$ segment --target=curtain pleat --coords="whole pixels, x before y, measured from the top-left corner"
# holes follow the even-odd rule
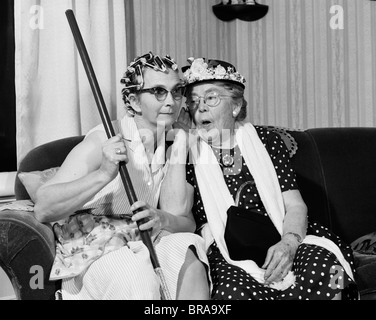
[[[187,57],[206,57],[231,61],[247,79],[246,99],[249,103],[248,119],[254,123],[280,126],[299,129],[319,127],[376,126],[376,112],[374,106],[376,99],[376,2],[361,0],[260,0],[256,2],[269,6],[269,12],[263,19],[252,22],[236,20],[224,22],[216,18],[212,11],[212,6],[222,0],[158,0],[136,0],[134,4],[134,12],[135,46],[138,53],[151,50],[170,54],[175,57],[180,65],[186,65]],[[343,10],[343,29],[333,29],[330,21],[339,22],[335,19],[338,12],[331,13],[332,6],[340,6]]]
[[[124,0],[103,1],[99,0],[15,0],[16,51],[16,82],[17,104],[17,153],[19,162],[33,148],[47,142],[57,139],[86,133],[93,127],[101,123],[101,121],[90,86],[75,44],[65,13],[69,9],[73,9],[95,71],[109,114],[113,119],[123,114],[124,110],[121,98],[121,89],[120,80],[128,63],[126,53],[126,33],[125,4]]]

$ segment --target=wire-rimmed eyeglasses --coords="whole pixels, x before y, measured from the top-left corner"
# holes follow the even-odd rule
[[[170,91],[162,87],[156,87],[152,88],[142,89],[137,92],[142,93],[149,93],[154,94],[155,98],[160,102],[161,102],[165,101],[169,92],[170,92],[174,100],[179,101],[183,98],[184,88],[182,87],[178,87]]]
[[[195,110],[199,106],[201,99],[203,99],[205,104],[210,107],[215,107],[219,105],[222,99],[221,98],[233,97],[229,95],[222,95],[215,91],[211,91],[213,92],[209,92],[203,96],[193,95],[188,98],[186,104],[189,110]]]

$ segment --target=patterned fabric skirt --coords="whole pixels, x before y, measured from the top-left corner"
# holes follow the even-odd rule
[[[151,263],[149,252],[145,245],[140,241],[128,242],[128,245],[104,255],[99,259],[95,261],[83,272],[79,275],[75,277],[67,279],[63,279],[61,294],[63,300],[161,300],[161,295],[159,281]],[[187,252],[189,248],[193,248],[198,257],[209,269],[209,265],[204,246],[203,239],[198,235],[191,233],[178,233],[172,234],[166,231],[162,231],[154,241],[154,247],[164,275],[171,298],[175,301],[177,294],[177,287],[179,278],[179,274],[185,261]]]
[[[334,298],[337,294],[342,293],[342,300],[357,300],[359,296],[357,285],[345,271],[338,261],[335,255],[329,251],[321,247],[313,245],[301,244],[298,249],[292,267],[296,277],[296,281],[295,285],[283,291],[276,290],[265,286],[261,284],[242,269],[226,262],[219,250],[217,246],[213,244],[208,256],[210,265],[210,270],[213,284],[212,299],[215,300],[329,300]],[[308,226],[307,234],[319,236],[324,236],[334,242],[341,250],[346,260],[349,262],[354,274],[355,274],[353,257],[351,248],[340,240],[340,238],[332,233],[326,228],[317,223],[313,223]]]

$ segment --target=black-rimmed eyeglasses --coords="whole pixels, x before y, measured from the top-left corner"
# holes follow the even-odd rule
[[[178,87],[170,91],[162,87],[155,87],[153,88],[142,89],[137,92],[139,93],[149,93],[154,94],[155,98],[160,102],[161,102],[165,101],[169,92],[170,92],[174,100],[178,101],[182,100],[184,92],[184,88],[182,87]]]

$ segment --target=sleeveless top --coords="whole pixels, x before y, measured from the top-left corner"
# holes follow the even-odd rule
[[[138,200],[143,200],[152,206],[157,208],[161,184],[167,169],[165,157],[165,141],[161,141],[158,145],[152,160],[149,165],[144,146],[141,140],[137,126],[133,118],[126,116],[122,120],[113,122],[113,126],[116,133],[122,133],[126,143],[128,159],[127,168]],[[127,214],[131,214],[130,205],[119,173],[118,176],[100,191],[89,201],[84,205],[83,209],[93,209],[93,215],[99,215],[114,216]],[[95,131],[99,130],[104,132],[104,127],[101,125],[88,132],[87,136]]]
[[[74,277],[86,270],[92,263],[103,255],[123,247],[130,241],[140,241],[138,231],[129,227],[131,214],[130,205],[119,173],[116,178],[96,194],[84,205],[82,209],[65,220],[54,224],[53,228],[56,238],[56,255],[50,275],[50,280],[56,280]],[[133,118],[126,116],[124,118],[113,122],[115,133],[122,133],[126,143],[128,159],[127,169],[138,200],[142,200],[157,208],[162,182],[168,168],[165,157],[165,140],[160,141],[150,164],[146,155],[145,149],[140,137],[139,131]],[[95,131],[104,131],[104,126],[100,125],[89,131],[88,135]]]

